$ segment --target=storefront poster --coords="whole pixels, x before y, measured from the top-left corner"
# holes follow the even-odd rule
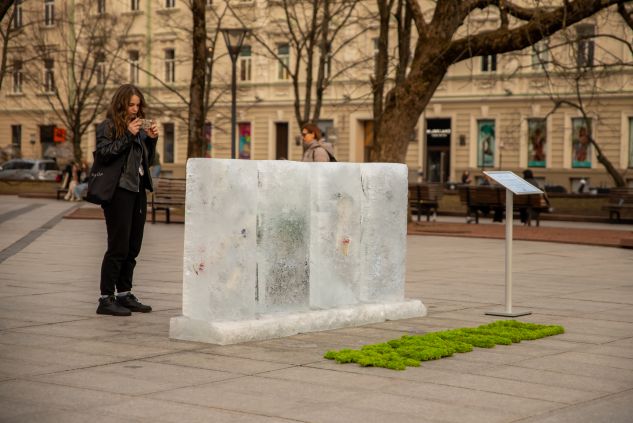
[[[478,153],[477,155],[478,159],[478,167],[484,168],[485,167],[494,167],[495,135],[495,120],[478,120],[478,136],[477,141]]]
[[[239,159],[251,159],[251,123],[249,122],[238,123],[239,143]]]
[[[572,168],[591,168],[591,147],[589,139],[591,132],[591,121],[586,122],[583,118],[572,118]]]
[[[546,123],[545,119],[528,119],[528,167],[546,167],[546,146],[547,140]]]
[[[628,166],[629,168],[633,168],[633,118],[629,118],[629,161]]]
[[[207,121],[204,125],[203,132],[206,144],[205,155],[205,157],[210,158],[212,157],[212,123],[208,122]]]

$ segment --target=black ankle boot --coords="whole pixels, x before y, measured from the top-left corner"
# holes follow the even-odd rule
[[[97,314],[119,316],[131,316],[131,311],[127,308],[118,304],[113,295],[107,297],[99,299],[99,305],[96,311]]]
[[[121,306],[133,312],[138,312],[147,313],[152,311],[151,306],[145,305],[139,302],[137,298],[133,294],[129,293],[124,296],[116,296],[116,303]]]

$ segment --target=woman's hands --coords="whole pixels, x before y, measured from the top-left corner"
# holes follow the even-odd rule
[[[158,128],[156,121],[152,120],[152,123],[150,127],[148,128],[147,133],[148,137],[153,138],[151,139],[156,139],[158,136],[159,135]]]
[[[138,118],[134,119],[128,123],[128,131],[134,135],[137,135],[140,130],[142,123],[142,119]]]

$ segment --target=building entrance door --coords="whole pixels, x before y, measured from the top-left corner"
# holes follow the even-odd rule
[[[448,182],[450,175],[451,133],[451,119],[427,119],[426,122],[426,182],[443,183]]]
[[[282,159],[288,159],[288,141],[289,131],[287,122],[275,122],[276,138],[276,148],[275,159],[277,160]]]

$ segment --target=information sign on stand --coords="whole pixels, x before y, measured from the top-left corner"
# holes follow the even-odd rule
[[[541,190],[510,171],[484,171],[484,174],[492,179],[492,180],[506,188],[506,225],[505,242],[506,246],[505,253],[505,311],[493,311],[484,313],[487,315],[510,317],[515,317],[532,314],[528,311],[517,312],[512,310],[512,249],[513,227],[513,195],[543,194]]]

